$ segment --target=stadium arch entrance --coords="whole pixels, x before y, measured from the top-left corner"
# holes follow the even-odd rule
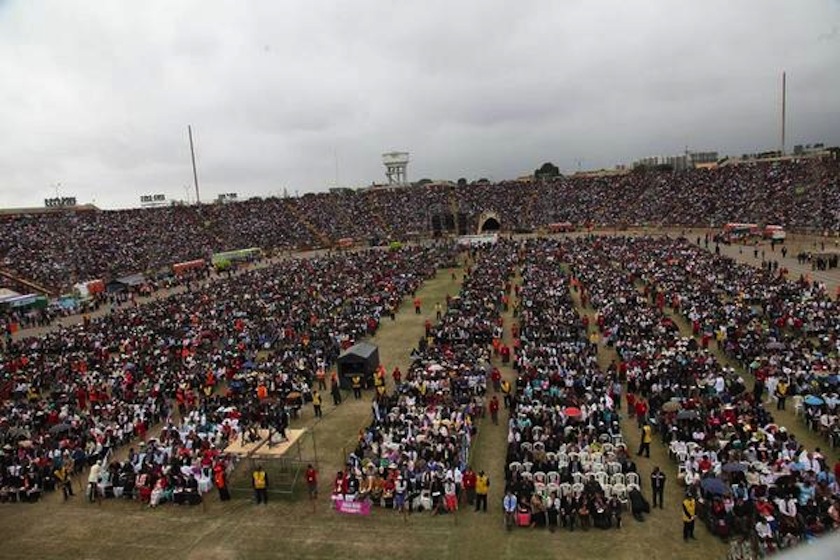
[[[496,212],[489,211],[481,214],[478,224],[477,234],[488,233],[495,233],[501,231],[501,220]]]

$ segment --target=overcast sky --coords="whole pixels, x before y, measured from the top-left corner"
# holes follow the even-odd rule
[[[780,78],[783,68],[788,74],[788,145],[817,142],[840,145],[840,0],[671,1],[360,1],[142,1],[0,0],[0,207],[42,206],[44,198],[58,193],[109,208],[138,205],[140,194],[162,193],[181,200],[192,181],[186,126],[193,124],[203,200],[228,191],[242,196],[319,191],[334,185],[359,186],[385,180],[380,154],[393,149],[411,151],[410,178],[513,178],[551,160],[565,171],[614,165],[649,155],[666,155],[692,149],[734,154],[779,147]]]

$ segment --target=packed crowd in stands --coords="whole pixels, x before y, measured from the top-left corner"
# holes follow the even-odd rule
[[[715,534],[754,536],[763,552],[771,552],[840,528],[840,465],[830,466],[819,448],[807,450],[787,428],[776,423],[769,406],[767,387],[783,409],[787,397],[797,393],[803,403],[824,385],[814,380],[836,372],[837,344],[836,316],[819,286],[801,280],[790,283],[783,276],[735,265],[732,261],[706,253],[684,240],[607,237],[571,241],[564,246],[586,299],[598,310],[598,326],[605,343],[614,347],[621,358],[621,369],[627,380],[627,405],[641,424],[654,424],[677,462],[686,491],[701,497],[701,516]],[[733,368],[720,362],[709,349],[714,344],[754,374],[757,381],[751,389]],[[665,312],[666,306],[689,320],[695,336],[683,337],[678,326]],[[821,394],[812,404],[820,410],[834,410],[827,397]]]
[[[675,174],[651,171],[592,177],[563,177],[546,181],[479,183],[456,186],[427,185],[390,189],[311,194],[296,198],[253,199],[237,203],[127,210],[55,213],[36,215],[8,215],[0,218],[0,268],[52,290],[66,289],[74,283],[161,269],[182,261],[208,257],[214,252],[258,246],[267,251],[323,246],[348,237],[365,243],[372,238],[387,240],[431,231],[431,212],[467,214],[469,231],[475,231],[481,211],[496,211],[505,229],[513,231],[539,228],[555,222],[567,221],[577,224],[652,224],[703,226],[734,221],[784,224],[789,230],[838,231],[840,211],[840,163],[826,159],[723,166],[713,170],[699,169]]]
[[[305,259],[287,259],[265,268],[245,271],[166,298],[125,305],[104,316],[69,327],[58,327],[42,337],[27,337],[5,342],[0,353],[0,375],[6,390],[0,410],[0,500],[31,501],[89,465],[93,467],[91,483],[107,496],[138,497],[154,505],[166,500],[194,501],[197,491],[205,491],[232,466],[224,451],[228,443],[254,427],[282,429],[283,415],[295,412],[284,407],[291,392],[308,388],[314,372],[333,363],[342,348],[377,330],[381,318],[397,308],[404,295],[412,293],[451,256],[448,246],[426,247],[387,251],[369,251]],[[139,437],[141,444],[124,462],[113,462],[111,451]],[[157,423],[163,426],[160,435],[148,432]]]
[[[505,293],[511,288],[509,279],[513,272],[516,253],[506,244],[472,250],[472,261],[458,296],[449,299],[448,307],[435,325],[430,326],[412,353],[412,362],[408,372],[394,374],[394,392],[387,393],[381,381],[373,403],[372,422],[362,433],[344,471],[337,473],[333,498],[352,501],[369,500],[375,505],[407,512],[412,511],[452,512],[458,508],[460,496],[486,511],[486,492],[475,496],[476,482],[486,475],[471,471],[467,463],[472,440],[476,434],[475,419],[483,414],[486,408],[487,381],[493,377],[490,363],[492,343],[501,325],[500,319]]]

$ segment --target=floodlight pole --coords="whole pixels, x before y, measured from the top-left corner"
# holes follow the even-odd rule
[[[198,181],[193,138],[191,127],[191,125],[188,125],[188,132],[190,147],[192,166],[193,173],[194,177],[194,182],[196,197],[196,204],[200,204],[199,184]]]
[[[786,140],[785,136],[786,132],[785,128],[786,126],[786,72],[783,71],[782,76],[782,96],[781,119],[781,154],[785,156],[785,144]]]

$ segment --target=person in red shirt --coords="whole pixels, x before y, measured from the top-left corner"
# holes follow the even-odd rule
[[[471,507],[474,503],[476,494],[476,487],[477,475],[468,464],[462,476],[462,482],[467,502]]]
[[[494,392],[500,392],[501,374],[499,369],[494,367],[491,373],[491,379],[494,390]]]
[[[708,455],[704,455],[698,464],[700,472],[704,474],[708,472],[712,469],[712,463],[710,460]]]
[[[635,411],[636,397],[633,392],[627,392],[625,397],[628,411],[631,416],[635,416]]]
[[[510,349],[508,346],[503,344],[500,351],[502,359],[502,362],[506,364],[510,362],[510,353],[511,355]]]
[[[308,464],[305,473],[305,477],[310,499],[313,505],[313,512],[315,507],[315,501],[317,497],[318,487],[318,475],[317,471],[312,464]]]
[[[647,415],[648,407],[646,402],[644,398],[641,398],[636,401],[635,406],[635,410],[639,429],[641,429],[647,419]]]
[[[498,425],[498,420],[499,402],[497,396],[494,395],[491,400],[489,404],[489,409],[493,423],[494,425]]]
[[[218,490],[220,501],[229,501],[231,497],[228,489],[226,469],[224,463],[220,461],[216,463],[213,469],[213,474],[214,482]]]

